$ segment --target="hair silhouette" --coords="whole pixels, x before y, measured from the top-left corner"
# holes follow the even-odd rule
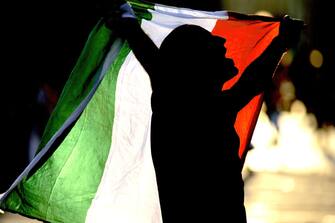
[[[226,51],[225,46],[224,48],[225,39],[217,36],[213,36],[210,32],[199,26],[191,25],[182,25],[173,30],[163,41],[159,50],[158,56],[159,58],[156,64],[158,67],[157,69],[159,73],[152,78],[152,84],[155,85],[156,77],[159,85],[173,86],[178,92],[178,94],[197,93],[203,94],[214,90],[213,87],[219,87],[214,89],[221,92],[222,84],[236,74],[237,70],[233,65],[233,61],[230,59],[224,59]],[[197,87],[197,92],[191,90]]]

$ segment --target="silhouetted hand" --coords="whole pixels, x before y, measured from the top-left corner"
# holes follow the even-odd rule
[[[124,0],[100,0],[98,5],[98,9],[97,9],[100,15],[105,18],[106,17],[107,17],[112,13],[117,10],[120,10],[120,6],[126,3],[126,1]]]
[[[300,39],[300,35],[304,27],[304,23],[302,20],[291,18],[290,16],[286,15],[282,18],[280,26],[280,32],[279,36],[282,42],[282,43],[286,49],[294,47],[297,45]]]
[[[107,27],[108,28],[113,30],[116,34],[120,36],[125,36],[126,31],[129,27],[129,23],[136,22],[136,17],[131,7],[126,1],[122,0],[114,0],[110,1],[103,1],[103,2],[100,7],[101,7],[101,14]]]

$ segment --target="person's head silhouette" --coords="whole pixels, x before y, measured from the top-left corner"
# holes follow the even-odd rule
[[[163,75],[164,81],[161,83],[176,87],[175,90],[179,90],[178,86],[186,91],[190,91],[191,89],[195,89],[202,94],[207,92],[220,91],[224,82],[230,79],[237,74],[237,69],[234,65],[233,60],[225,57],[226,49],[224,46],[226,39],[213,35],[208,31],[200,26],[192,25],[181,25],[173,30],[163,41],[160,48],[160,65],[166,75]]]

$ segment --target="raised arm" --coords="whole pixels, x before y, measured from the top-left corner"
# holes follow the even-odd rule
[[[247,67],[240,79],[230,90],[225,91],[226,96],[230,97],[238,110],[242,108],[255,96],[263,92],[268,90],[271,85],[272,79],[273,74],[284,52],[289,48],[294,47],[298,43],[300,36],[301,31],[303,27],[303,22],[300,20],[295,20],[285,16],[282,20],[280,26],[280,34],[276,37],[275,37],[271,43],[261,55]]]
[[[142,29],[131,8],[127,3],[123,3],[120,7],[116,7],[113,9],[105,16],[106,20],[106,26],[112,30],[118,33],[117,34],[126,39],[128,43],[134,54],[144,68],[147,72],[151,80],[155,74],[155,67],[156,61],[158,57],[158,48],[153,42],[150,38]]]

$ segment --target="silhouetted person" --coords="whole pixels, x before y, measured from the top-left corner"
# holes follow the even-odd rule
[[[237,74],[237,70],[232,59],[226,58],[225,39],[212,34],[201,27],[193,25],[183,25],[176,28],[165,38],[159,49],[141,29],[136,19],[128,18],[120,19],[111,17],[107,21],[107,25],[116,29],[128,42],[135,55],[149,75],[152,87],[152,107],[151,140],[152,156],[157,179],[158,188],[163,219],[163,223],[190,222],[231,222],[235,223],[246,222],[244,202],[243,180],[241,174],[242,163],[238,155],[239,143],[239,137],[234,128],[237,113],[255,96],[264,91],[271,83],[274,70],[282,54],[286,49],[280,37],[274,39],[271,44],[262,55],[257,58],[246,70],[238,82],[230,90],[222,91],[223,84]]]

